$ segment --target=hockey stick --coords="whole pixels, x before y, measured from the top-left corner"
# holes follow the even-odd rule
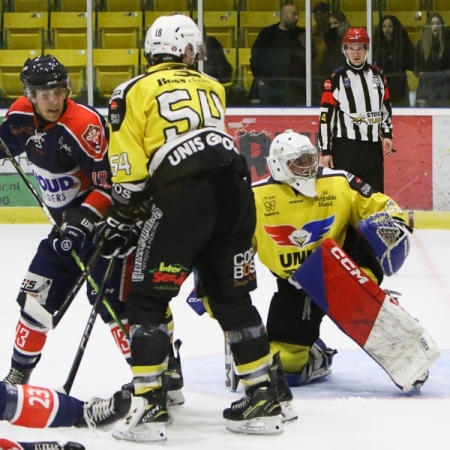
[[[92,269],[97,262],[101,255],[102,249],[105,241],[100,242],[77,281],[57,312],[53,314],[48,311],[33,297],[28,295],[25,291],[21,291],[18,296],[17,301],[25,313],[29,315],[47,328],[52,329],[56,327],[75,298],[84,283],[89,276]]]
[[[106,271],[102,282],[100,291],[98,293],[94,303],[87,323],[80,342],[76,355],[65,383],[62,388],[62,391],[69,395],[71,390],[88,342],[94,326],[107,286],[112,274],[116,258],[111,258]]]
[[[9,149],[1,137],[0,138],[0,144],[4,151],[6,155],[26,185],[36,201],[45,214],[51,225],[55,227],[59,234],[61,234],[60,228],[56,222],[45,204],[34,187],[31,183],[27,178],[23,170],[12,155]],[[84,265],[74,250],[72,250],[71,254],[82,271],[86,270],[85,269]],[[89,274],[88,280],[94,290],[98,291],[98,286]]]
[[[48,318],[50,317],[44,313],[50,314],[39,304],[35,300],[34,311],[39,316],[34,316],[29,313],[33,318],[40,321],[38,317],[42,317],[49,325],[51,319],[53,326],[49,326],[42,322],[40,323],[53,329],[61,319],[68,307],[86,279],[88,280],[94,290],[98,292],[99,288],[95,281],[90,275],[90,270],[86,270],[86,268],[76,252],[72,250],[71,255],[74,259],[79,267],[83,272],[79,280],[82,280],[81,284],[78,283],[74,288],[75,292],[72,299],[65,309],[59,317],[58,321],[54,324],[54,318]],[[56,222],[45,204],[32,184],[27,178],[26,175],[20,165],[12,155],[8,147],[0,136],[0,144],[8,158],[42,210],[53,227],[54,226],[60,234],[60,228]],[[103,302],[107,308],[114,320],[125,334],[128,335],[128,334],[122,323],[116,316],[106,299],[104,299]],[[22,302],[26,302],[26,294],[21,292],[18,298],[18,303],[22,306],[20,299],[25,295]],[[29,307],[31,308],[34,306],[29,303]],[[96,255],[97,251],[93,254]],[[98,258],[94,261],[96,262]]]

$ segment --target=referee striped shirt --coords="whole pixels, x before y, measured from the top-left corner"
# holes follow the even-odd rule
[[[318,143],[323,155],[331,155],[331,142],[333,137],[372,142],[376,142],[385,137],[392,138],[392,111],[389,92],[386,82],[385,76],[381,74],[381,69],[373,65],[366,63],[363,68],[356,70],[347,64],[337,69],[325,83],[321,101]]]

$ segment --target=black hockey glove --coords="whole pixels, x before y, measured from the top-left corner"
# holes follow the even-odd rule
[[[63,223],[61,227],[61,235],[53,240],[53,247],[55,250],[61,257],[66,258],[70,256],[73,249],[78,254],[94,229],[96,223],[99,219],[98,215],[85,207],[81,206],[76,208],[70,208],[63,213]]]
[[[94,238],[94,244],[98,245],[101,241],[105,241],[102,251],[102,255],[107,258],[118,257],[124,257],[130,254],[135,247],[140,233],[138,222],[138,216],[129,207],[117,206],[114,205],[109,207],[107,212],[103,219],[99,221],[96,228]]]

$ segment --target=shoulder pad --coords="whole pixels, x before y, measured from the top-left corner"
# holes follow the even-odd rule
[[[127,81],[119,85],[114,91],[109,102],[108,116],[108,120],[111,125],[113,132],[118,131],[120,128],[122,123],[125,118],[126,112],[126,96],[129,91],[136,83],[147,74],[144,74]]]
[[[348,181],[351,188],[356,191],[363,196],[367,198],[371,196],[374,192],[371,186],[365,182],[360,178],[352,174],[347,172],[346,175]]]

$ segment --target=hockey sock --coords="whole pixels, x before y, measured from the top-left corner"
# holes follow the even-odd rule
[[[128,337],[124,333],[117,323],[113,321],[109,323],[110,331],[119,349],[126,360],[131,365],[131,355],[130,342]],[[125,329],[129,332],[130,327],[127,319],[122,319],[121,321]]]
[[[83,402],[75,398],[65,394],[59,393],[52,389],[26,385],[8,385],[4,383],[0,383],[0,418],[16,425],[31,428],[64,427],[73,426],[83,414]]]
[[[301,345],[291,344],[286,343],[277,341],[270,341],[270,349],[272,354],[280,353],[280,357],[284,371],[287,373],[299,373],[304,367],[308,361],[310,347]]]
[[[47,338],[48,329],[32,323],[21,316],[16,327],[16,334],[14,343],[13,358],[12,364],[22,368],[33,368],[37,363]]]

